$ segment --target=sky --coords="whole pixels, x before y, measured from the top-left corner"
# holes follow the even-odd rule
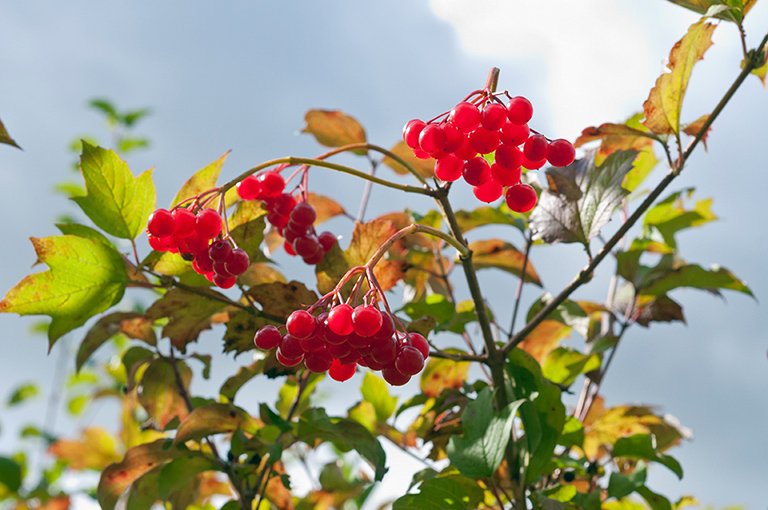
[[[52,222],[62,213],[77,214],[75,206],[51,191],[54,183],[72,177],[70,141],[85,134],[108,138],[100,117],[84,105],[95,97],[109,98],[121,109],[151,107],[152,113],[137,130],[152,141],[151,149],[129,156],[128,162],[135,174],[153,166],[159,204],[168,203],[188,175],[231,150],[221,177],[230,178],[264,160],[287,155],[311,156],[323,151],[301,131],[304,113],[311,108],[340,109],[356,117],[366,128],[369,141],[385,146],[395,144],[407,119],[434,117],[483,84],[491,66],[501,68],[499,88],[530,98],[536,108],[532,125],[554,138],[575,139],[584,127],[622,120],[639,111],[671,48],[698,16],[665,1],[594,0],[521,2],[480,0],[289,2],[104,2],[77,0],[64,4],[33,0],[0,3],[0,118],[24,152],[0,145],[1,232],[5,241],[0,287],[4,293],[30,272],[35,255],[28,238],[58,234]],[[693,290],[672,293],[684,305],[687,323],[632,329],[619,350],[602,390],[608,404],[651,403],[693,431],[695,439],[672,452],[686,470],[682,482],[662,468],[651,468],[649,486],[671,497],[694,493],[704,505],[740,504],[758,510],[768,501],[765,476],[768,364],[768,339],[761,321],[767,294],[764,192],[768,188],[764,151],[768,94],[758,80],[750,77],[715,123],[706,152],[698,151],[672,188],[697,187],[696,198],[713,197],[718,221],[679,235],[683,258],[703,265],[722,264],[748,283],[757,299],[728,293],[722,300]],[[19,427],[41,414],[63,344],[75,350],[85,330],[75,330],[48,356],[46,339],[28,334],[35,319],[0,314],[0,381],[7,394],[20,382],[37,379],[47,394],[23,410],[0,410],[0,456],[14,450]],[[737,73],[740,54],[736,28],[722,23],[704,60],[696,66],[683,109],[684,118],[692,120],[711,110]],[[549,290],[558,291],[586,262],[582,251],[570,245],[535,250],[533,261]],[[310,181],[315,191],[335,196],[351,213],[356,211],[363,185],[330,173]],[[425,210],[432,205],[374,188],[368,218],[403,206]],[[768,4],[758,3],[746,20],[748,41],[756,45],[768,27]],[[511,298],[516,281],[483,274],[480,279],[491,301]],[[401,494],[410,480],[406,456],[389,456],[401,472],[381,494]],[[360,396],[329,386],[328,408],[342,414]],[[214,381],[248,360],[221,357],[214,362]],[[217,353],[221,333],[215,331],[200,340],[201,349]],[[577,293],[578,298],[604,299],[605,283]],[[347,239],[351,225],[337,220],[330,226]],[[77,426],[60,418],[57,432],[73,432]],[[308,269],[288,265],[297,279],[309,278]],[[471,208],[470,193],[459,191],[456,202]],[[649,177],[648,187],[663,177],[660,168]],[[93,411],[87,420],[109,419]]]

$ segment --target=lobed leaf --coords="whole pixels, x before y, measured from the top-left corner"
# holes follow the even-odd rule
[[[47,264],[50,270],[28,276],[9,291],[0,303],[0,313],[17,313],[21,315],[49,315],[52,319],[48,329],[49,347],[64,334],[82,325],[91,317],[109,308],[121,300],[129,279],[123,258],[112,246],[75,236],[67,235],[42,238],[31,238],[38,260]]]
[[[669,71],[661,75],[656,82],[643,106],[645,118],[643,124],[652,132],[656,134],[680,134],[680,116],[683,100],[694,64],[702,59],[705,52],[712,44],[711,38],[716,25],[705,22],[706,16],[698,22],[692,25],[685,36],[674,45],[670,53],[668,67]]]
[[[549,187],[541,192],[538,204],[531,213],[529,220],[534,240],[540,239],[547,243],[563,242],[568,243],[579,242],[587,246],[590,241],[610,219],[614,210],[629,193],[622,185],[625,177],[631,169],[637,155],[637,151],[618,151],[613,153],[600,165],[595,165],[595,151],[589,151],[586,156],[563,168],[548,168],[545,173]]]
[[[113,151],[94,146],[82,141],[83,150],[81,157],[80,166],[85,182],[87,195],[72,198],[95,224],[107,233],[123,239],[135,239],[146,227],[148,217],[155,207],[156,196],[151,170],[146,171],[138,177],[134,177],[126,163]]]
[[[469,244],[469,248],[472,252],[475,269],[496,268],[511,273],[519,277],[523,276],[523,267],[525,256],[512,245],[499,239],[476,241]],[[524,281],[540,286],[542,285],[530,259],[529,259],[526,264]]]
[[[188,416],[189,412],[186,403],[179,390],[174,369],[170,362],[162,359],[156,359],[149,362],[141,377],[138,389],[138,399],[144,409],[160,430],[164,430],[171,421],[177,418],[182,421]],[[184,391],[188,391],[192,375],[191,371],[185,363],[178,360],[177,364]]]
[[[420,389],[425,396],[432,397],[436,397],[441,394],[444,389],[455,388],[461,388],[466,380],[470,365],[468,362],[459,362],[447,359],[430,357],[427,361],[426,365],[421,374],[420,379]],[[445,349],[449,353],[460,353],[455,349]]]
[[[599,140],[600,144],[596,158],[596,163],[601,163],[608,155],[620,150],[632,150],[641,151],[650,146],[658,138],[639,122],[643,116],[641,112],[629,118],[626,122],[621,124],[613,123],[605,123],[595,127],[588,127],[583,130],[581,135],[574,141],[574,146],[579,147],[587,143]]]
[[[339,147],[350,144],[366,142],[365,130],[356,119],[337,110],[333,111],[314,109],[308,111],[305,116],[306,125],[301,132],[312,134],[320,145],[332,147]],[[363,155],[367,153],[367,149],[356,149],[355,153]]]
[[[315,208],[316,214],[314,225],[318,225],[328,220],[338,216],[347,214],[344,208],[335,200],[327,196],[313,193],[308,193],[307,202]]]
[[[513,226],[524,232],[526,228],[525,222],[518,217],[513,216],[499,207],[484,206],[471,211],[459,210],[455,212],[457,222],[462,232],[465,233],[477,227],[496,224]]]
[[[196,196],[202,192],[215,187],[219,175],[225,161],[229,153],[229,151],[213,162],[194,173],[182,186],[175,196],[170,205],[172,207],[189,198]],[[217,206],[217,202],[215,199],[211,204],[212,208]]]

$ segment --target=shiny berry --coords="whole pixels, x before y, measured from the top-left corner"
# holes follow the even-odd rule
[[[403,131],[403,138],[407,145],[412,149],[419,149],[419,135],[426,125],[424,121],[418,119],[414,119],[405,124]]]
[[[290,213],[290,217],[291,221],[300,226],[309,227],[315,222],[317,216],[315,208],[307,202],[302,202],[295,205]]]
[[[534,134],[528,138],[524,145],[523,153],[526,158],[531,161],[538,161],[546,159],[550,142],[542,134]]]
[[[429,356],[429,344],[424,336],[418,333],[412,332],[407,335],[405,342],[408,346],[409,344],[419,350],[425,359]]]
[[[289,315],[286,324],[286,328],[289,334],[299,339],[303,339],[312,335],[316,331],[317,323],[315,317],[305,310],[296,310]]]
[[[285,187],[285,182],[282,176],[278,173],[274,171],[268,171],[263,173],[259,174],[258,179],[261,185],[262,193],[267,197],[274,197],[282,193]]]
[[[241,275],[246,271],[250,263],[250,259],[247,253],[242,248],[238,248],[231,251],[225,262],[225,268],[231,275]]]
[[[311,352],[304,355],[304,363],[308,370],[317,373],[323,373],[329,370],[334,360],[333,356],[324,348],[322,348]]]
[[[481,120],[481,125],[486,129],[493,131],[501,129],[507,120],[507,112],[505,107],[499,103],[489,103],[482,109]]]
[[[488,203],[494,202],[500,198],[504,192],[503,186],[492,178],[489,179],[483,184],[479,186],[473,186],[473,192],[477,199],[483,202]]]
[[[450,154],[436,161],[434,168],[435,176],[439,179],[445,182],[452,182],[457,180],[461,177],[464,164],[464,160],[460,159],[452,154]]]
[[[507,105],[507,116],[512,123],[520,125],[525,124],[532,118],[533,112],[533,106],[527,98],[520,96],[518,96],[511,99]]]
[[[489,180],[491,176],[490,170],[490,166],[486,159],[480,156],[476,156],[465,163],[463,169],[463,176],[465,181],[472,186],[480,186]]]
[[[249,175],[237,184],[236,188],[237,192],[241,199],[246,200],[253,200],[259,197],[262,192],[262,188],[257,176]]]
[[[167,209],[158,209],[151,213],[148,219],[147,230],[149,234],[158,237],[165,237],[174,234],[175,228],[175,221],[173,216]]]
[[[398,353],[395,362],[395,368],[404,375],[412,376],[418,373],[423,369],[425,361],[421,351],[415,347],[410,345],[404,345]]]
[[[326,252],[330,251],[333,246],[337,241],[337,237],[330,232],[324,231],[318,236],[318,240],[323,248],[324,251]]]
[[[552,166],[559,167],[563,167],[571,164],[575,158],[575,148],[568,140],[562,139],[555,139],[549,145],[549,149],[547,155],[547,159]]]
[[[530,211],[537,204],[537,197],[535,189],[531,186],[527,184],[517,184],[519,185],[509,186],[505,195],[506,205],[512,210],[519,213],[524,213]]]
[[[425,152],[431,155],[442,151],[446,145],[447,139],[445,132],[441,129],[439,125],[433,124],[428,124],[421,132],[419,136],[419,147]]]
[[[268,325],[259,329],[255,335],[254,342],[257,347],[263,350],[269,350],[278,346],[282,340],[282,336],[277,328],[272,325]]]
[[[211,239],[220,233],[222,228],[222,219],[218,212],[213,209],[206,208],[197,213],[195,229],[199,236],[205,239]]]
[[[353,308],[349,305],[344,303],[336,306],[330,311],[327,320],[328,327],[335,333],[338,335],[350,335],[354,330],[352,322]]]
[[[477,128],[481,121],[481,114],[476,105],[468,102],[463,102],[456,105],[449,114],[448,121],[458,128],[461,132],[469,132]]]
[[[407,375],[402,374],[399,370],[397,370],[393,364],[382,369],[382,375],[385,381],[394,386],[400,386],[404,385],[409,381],[411,377]]]
[[[329,375],[333,380],[341,382],[345,381],[351,378],[354,374],[356,370],[357,365],[354,363],[349,364],[345,364],[341,363],[338,359],[334,359],[331,366],[328,370]]]

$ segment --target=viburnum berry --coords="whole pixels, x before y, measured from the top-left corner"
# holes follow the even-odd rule
[[[339,382],[343,382],[350,379],[354,374],[357,367],[356,363],[345,364],[341,363],[338,359],[334,359],[328,371],[329,376],[334,380]]]
[[[167,209],[158,209],[151,213],[148,219],[147,230],[149,234],[158,237],[165,237],[174,234],[175,226],[175,221],[173,216]]]
[[[414,347],[419,350],[425,359],[429,356],[429,344],[425,337],[418,333],[412,332],[407,334],[405,341],[407,345],[410,345]]]
[[[468,138],[471,146],[479,153],[484,154],[488,154],[494,151],[499,145],[499,135],[498,131],[492,131],[480,126],[468,134]]]
[[[280,193],[274,197],[271,203],[271,207],[274,212],[283,216],[289,216],[293,209],[297,203],[296,199],[292,195],[285,193]]]
[[[507,169],[515,169],[521,167],[523,160],[523,153],[516,147],[503,144],[497,148],[495,155],[495,163]]]
[[[288,358],[281,352],[281,348],[279,346],[275,352],[277,360],[283,365],[287,367],[291,367],[297,365],[303,361],[304,356],[303,354],[297,358]]]
[[[369,305],[359,305],[354,310],[352,316],[352,321],[354,332],[363,337],[370,337],[376,334],[382,326],[383,321],[381,312],[376,307]]]
[[[530,137],[530,130],[527,124],[515,124],[510,121],[505,124],[499,132],[501,143],[512,146],[518,146],[524,143]]]
[[[205,239],[211,239],[216,236],[221,232],[223,222],[221,217],[218,212],[213,209],[206,208],[201,210],[197,215],[195,229],[199,236]]]
[[[568,140],[562,139],[556,139],[550,142],[547,155],[547,159],[552,166],[559,167],[569,166],[575,160],[575,148]]]
[[[449,154],[435,162],[434,169],[435,176],[439,179],[445,182],[452,182],[457,180],[461,177],[464,164],[464,160],[460,159],[453,154]]]
[[[403,345],[398,353],[394,364],[396,369],[404,375],[412,376],[418,373],[423,369],[425,361],[421,351],[415,347],[410,345]]]
[[[524,156],[523,158],[523,162],[522,166],[527,169],[532,170],[538,169],[542,167],[547,162],[546,158],[537,161],[533,161]]]
[[[274,197],[282,193],[285,187],[285,182],[282,176],[277,171],[269,171],[259,174],[258,179],[260,183],[263,195],[266,197]]]
[[[421,132],[419,136],[419,147],[425,152],[432,155],[441,151],[445,148],[447,140],[445,132],[436,124],[427,124]]]
[[[372,347],[370,356],[377,362],[383,365],[387,365],[394,362],[396,358],[398,349],[397,348],[397,344],[394,338],[390,337],[386,342],[380,342]]]
[[[324,347],[304,355],[304,363],[308,370],[317,373],[323,373],[329,370],[333,363],[334,359],[331,355]]]
[[[407,145],[412,149],[419,149],[419,135],[426,125],[424,121],[417,119],[413,119],[405,124],[403,131],[403,138]]]
[[[184,238],[184,242],[189,251],[193,253],[197,253],[204,250],[208,250],[210,239],[205,239],[200,236],[195,232],[194,233]]]
[[[213,283],[219,287],[225,289],[230,288],[235,285],[236,281],[236,277],[233,276],[229,277],[223,276],[217,273],[213,277]]]
[[[464,161],[471,159],[477,155],[478,151],[474,149],[474,148],[470,142],[468,137],[464,137],[462,144],[455,152],[454,150],[454,155],[461,160]]]
[[[524,144],[523,154],[529,161],[538,161],[546,159],[550,142],[541,134],[532,134]]]
[[[507,113],[506,109],[501,103],[487,103],[481,113],[481,124],[486,130],[497,131],[502,128],[507,120]]]
[[[214,262],[219,261],[226,261],[232,251],[232,246],[227,240],[219,239],[211,244],[208,250],[209,255]]]
[[[494,202],[500,198],[504,192],[503,186],[491,177],[483,184],[479,186],[473,186],[473,192],[477,199],[483,202],[488,203]]]
[[[250,259],[247,253],[241,247],[240,248],[232,249],[225,262],[225,269],[231,274],[236,276],[244,273],[247,269],[250,263]]]
[[[394,320],[391,315],[387,312],[382,312],[382,323],[381,327],[378,332],[374,335],[375,339],[381,338],[386,339],[393,337],[395,333],[395,324]]]
[[[511,99],[507,105],[507,116],[512,123],[520,125],[525,124],[533,117],[533,106],[527,98],[520,96],[518,96]]]
[[[318,240],[323,248],[324,251],[326,252],[330,251],[333,246],[337,241],[337,238],[331,232],[325,231],[318,236]]]
[[[383,378],[391,385],[396,386],[401,386],[406,384],[410,380],[411,376],[401,373],[393,364],[385,367],[381,370]]]
[[[471,131],[478,127],[481,121],[481,114],[477,106],[468,102],[461,102],[454,107],[450,112],[447,120],[461,131],[466,133]]]
[[[456,126],[449,122],[445,122],[440,126],[446,135],[446,143],[443,150],[444,152],[449,154],[454,152],[460,148],[465,139],[464,135]]]
[[[505,195],[506,205],[512,210],[519,213],[524,213],[530,211],[537,204],[537,197],[535,189],[531,186],[527,184],[517,184],[508,188]]]
[[[277,328],[272,325],[267,325],[258,330],[254,337],[254,343],[259,349],[266,350],[272,349],[278,346],[282,340],[282,336]]]
[[[309,257],[315,254],[319,251],[324,252],[323,248],[317,236],[312,234],[310,235],[298,237],[293,241],[293,249],[300,257]]]
[[[203,274],[213,271],[213,261],[209,254],[208,249],[204,249],[196,253],[194,262],[198,267],[200,269],[200,273]]]
[[[150,246],[153,250],[162,252],[167,251],[171,248],[170,242],[170,238],[168,236],[164,237],[160,237],[150,234],[149,233],[148,239]]]
[[[464,179],[467,183],[473,186],[480,186],[490,179],[491,175],[490,170],[490,165],[484,157],[478,156],[466,161],[462,170]]]
[[[301,226],[308,227],[312,225],[316,219],[317,216],[315,208],[307,202],[300,202],[295,205],[290,212],[290,220],[296,224]]]
[[[502,167],[496,163],[491,164],[491,175],[493,180],[503,186],[511,186],[520,182],[522,174],[522,168],[519,166],[514,169],[510,169]]]
[[[329,329],[338,335],[350,335],[354,330],[352,322],[353,309],[350,305],[343,303],[332,308],[328,315],[327,322]]]
[[[262,187],[256,175],[249,175],[237,184],[236,187],[237,192],[241,199],[246,200],[253,200],[259,198],[262,193]]]
[[[195,232],[196,219],[196,215],[187,209],[183,208],[176,208],[171,213],[174,220],[174,235],[182,237],[187,237],[191,235]]]
[[[288,224],[289,220],[289,216],[282,215],[273,211],[269,211],[267,215],[267,221],[275,227],[279,229],[280,228],[284,228]]]
[[[312,335],[315,331],[317,324],[315,317],[305,310],[296,310],[289,315],[286,324],[286,328],[289,334],[299,339],[303,339]]]
[[[335,344],[326,342],[326,347],[331,355],[338,359],[344,358],[351,353],[353,349],[350,345],[345,342],[340,344]]]
[[[289,333],[283,334],[283,336],[279,346],[280,351],[286,358],[293,359],[300,358],[303,356],[304,352],[301,346],[300,340]]]

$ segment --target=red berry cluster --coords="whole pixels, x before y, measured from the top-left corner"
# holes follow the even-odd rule
[[[192,262],[192,266],[196,272],[205,276],[209,281],[222,288],[231,288],[236,282],[236,277],[245,272],[251,262],[248,254],[240,248],[233,248],[229,241],[221,237],[223,222],[221,215],[216,210],[205,208],[195,213],[183,207],[178,207],[169,211],[165,209],[156,209],[148,219],[147,230],[150,246],[157,251],[168,251],[181,254],[184,259]]]
[[[461,177],[472,186],[475,196],[483,202],[490,203],[500,198],[503,193],[510,209],[519,212],[527,212],[535,206],[537,198],[534,188],[521,182],[522,167],[531,170],[540,168],[547,162],[554,166],[566,166],[574,161],[575,150],[572,144],[564,139],[549,140],[543,135],[531,130],[528,125],[533,113],[533,107],[529,100],[521,96],[510,98],[506,106],[494,95],[484,93],[479,96],[479,107],[475,102],[465,101],[459,103],[450,111],[427,123],[418,119],[411,120],[403,128],[403,138],[416,156],[423,159],[432,158],[436,159],[434,170],[436,177],[445,182],[453,182]],[[496,152],[492,165],[482,155]]]
[[[429,353],[429,345],[425,338],[417,333],[397,333],[394,317],[386,311],[382,312],[374,305],[362,304],[354,308],[348,304],[339,304],[316,316],[306,310],[296,310],[287,318],[285,334],[281,334],[278,328],[270,325],[261,328],[255,335],[254,342],[257,347],[264,350],[275,348],[278,361],[286,366],[295,366],[303,361],[308,370],[318,373],[328,372],[331,378],[337,381],[344,381],[352,377],[358,365],[381,371],[384,379],[392,385],[403,385],[422,370]]]
[[[260,174],[248,176],[237,184],[238,195],[244,200],[263,200],[267,211],[267,219],[285,239],[284,248],[288,254],[301,256],[305,263],[312,265],[318,265],[336,241],[336,237],[331,233],[327,231],[317,235],[313,225],[316,219],[316,209],[306,201],[300,203],[293,195],[284,192],[285,182],[281,175],[275,171],[268,171]]]

